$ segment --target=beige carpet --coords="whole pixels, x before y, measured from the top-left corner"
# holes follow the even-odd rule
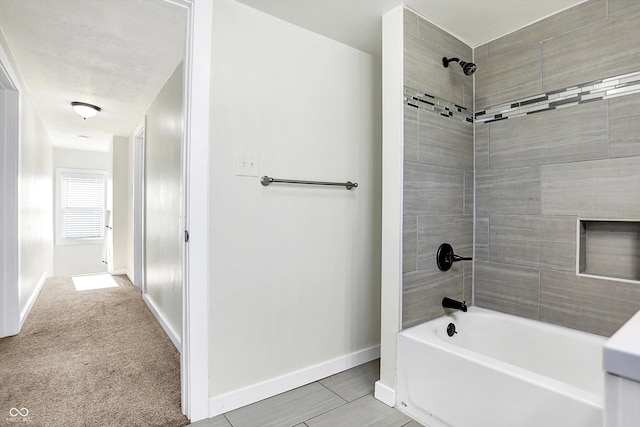
[[[119,287],[77,291],[70,277],[58,277],[47,280],[20,334],[16,336],[0,339],[0,425],[57,426],[181,426],[188,424],[188,419],[180,411],[180,387],[179,354],[144,303],[140,294],[125,276],[114,276]]]

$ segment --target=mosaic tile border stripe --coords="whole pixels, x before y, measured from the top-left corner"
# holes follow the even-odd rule
[[[420,109],[427,110],[445,117],[461,120],[469,123],[473,123],[473,112],[470,110],[464,107],[451,102],[412,88],[404,85],[404,103],[409,106]]]
[[[549,92],[494,106],[475,112],[454,103],[404,85],[404,103],[409,106],[438,114],[444,117],[457,119],[469,123],[490,123],[511,118],[583,104],[591,102],[640,93],[640,71],[598,80],[587,83]]]
[[[475,123],[489,123],[497,121],[576,105],[628,95],[640,93],[640,71],[603,79],[534,96],[480,110],[475,113]]]

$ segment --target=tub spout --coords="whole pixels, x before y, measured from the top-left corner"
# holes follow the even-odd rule
[[[446,297],[444,297],[442,301],[442,306],[445,308],[460,310],[464,312],[467,312],[467,308],[466,301],[462,301],[462,302]]]

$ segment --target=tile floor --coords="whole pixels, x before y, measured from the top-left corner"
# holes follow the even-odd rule
[[[373,398],[374,384],[379,378],[379,359],[293,390],[209,419],[190,424],[195,427],[405,427],[422,427],[422,425],[393,408],[389,407]]]

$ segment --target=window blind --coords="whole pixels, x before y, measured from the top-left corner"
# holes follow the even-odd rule
[[[105,179],[103,175],[84,173],[71,173],[63,172],[60,176],[60,212],[59,231],[61,239],[100,239],[104,237],[105,221]]]

